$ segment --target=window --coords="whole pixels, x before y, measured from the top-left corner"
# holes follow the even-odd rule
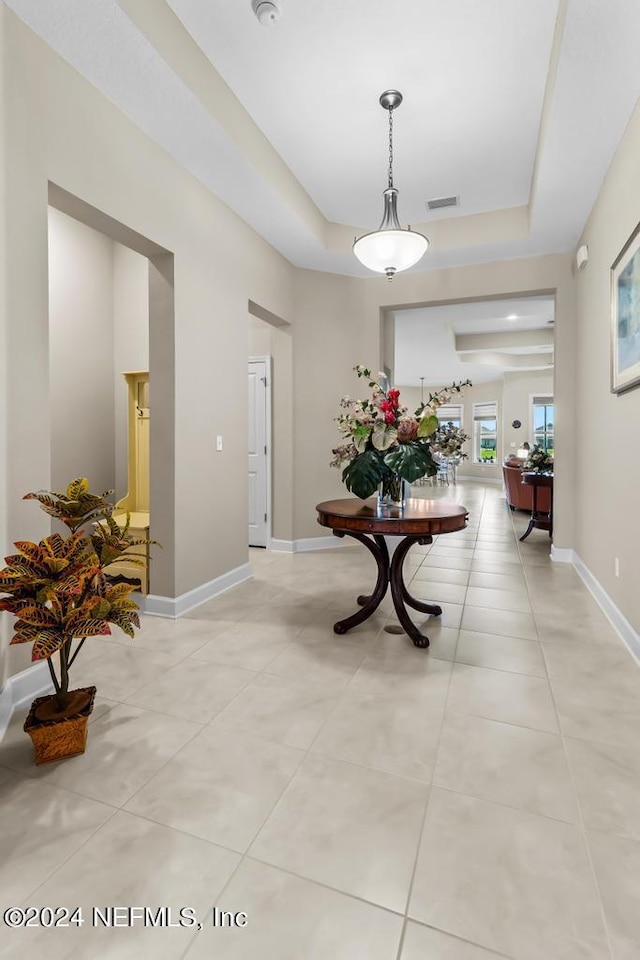
[[[436,414],[440,425],[451,423],[457,428],[461,428],[463,420],[463,404],[448,404],[439,407]]]
[[[496,402],[473,404],[474,434],[474,463],[495,463],[497,459],[497,406]]]
[[[551,396],[535,396],[532,398],[533,414],[533,442],[544,449],[549,455],[553,456],[554,450],[554,398]]]

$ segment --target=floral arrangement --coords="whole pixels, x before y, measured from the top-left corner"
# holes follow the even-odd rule
[[[553,471],[554,465],[553,457],[546,452],[542,446],[535,445],[530,450],[522,468],[525,471],[541,473]]]
[[[372,395],[368,399],[359,400],[346,396],[339,401],[343,412],[334,420],[345,442],[333,449],[332,467],[343,467],[342,478],[348,490],[364,500],[372,495],[381,485],[390,489],[401,487],[401,480],[411,483],[424,476],[434,476],[437,472],[437,463],[434,457],[439,429],[437,411],[440,406],[449,403],[453,394],[460,394],[470,381],[456,383],[429,396],[412,415],[401,402],[399,390],[392,388],[384,389],[368,368],[358,364],[354,369],[359,379],[366,379]],[[385,380],[385,374],[378,373],[379,380]],[[392,495],[391,499],[402,499]]]
[[[469,441],[470,437],[460,428],[454,426],[453,422],[449,421],[440,425],[434,437],[433,449],[444,457],[449,458],[453,458],[459,461],[467,458],[468,454],[462,449],[464,443]]]

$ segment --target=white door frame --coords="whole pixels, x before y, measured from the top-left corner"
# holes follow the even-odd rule
[[[266,534],[266,549],[272,549],[272,516],[273,512],[272,491],[272,366],[272,356],[266,356],[249,356],[248,363],[255,362],[264,362],[266,371],[265,410],[266,421],[265,440],[267,449],[265,471],[266,469],[266,489],[267,511]]]

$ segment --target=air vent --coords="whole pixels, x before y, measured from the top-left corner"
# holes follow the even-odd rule
[[[459,205],[459,196],[450,196],[448,197],[444,197],[434,198],[426,201],[426,205],[429,210],[435,210]]]

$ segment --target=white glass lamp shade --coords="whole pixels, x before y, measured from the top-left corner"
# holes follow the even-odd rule
[[[384,212],[381,224],[377,231],[368,233],[354,240],[353,251],[358,260],[367,268],[373,271],[386,274],[390,281],[396,272],[408,269],[419,261],[428,248],[429,241],[425,236],[410,229],[402,229],[397,214],[397,189],[390,187],[384,191]]]
[[[401,229],[386,229],[365,234],[356,240],[353,246],[353,251],[358,260],[367,268],[373,271],[386,274],[390,277],[396,273],[408,269],[419,261],[428,248],[429,242],[425,236],[414,231]]]

